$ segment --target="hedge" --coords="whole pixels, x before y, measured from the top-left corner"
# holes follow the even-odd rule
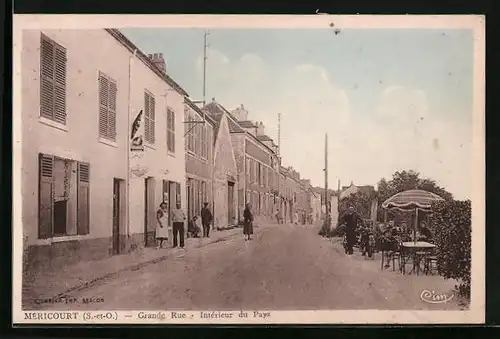
[[[471,201],[448,201],[438,202],[433,205],[432,213],[429,217],[429,224],[436,246],[437,262],[438,272],[447,279],[456,279],[460,283],[457,287],[459,294],[470,299],[471,261]]]

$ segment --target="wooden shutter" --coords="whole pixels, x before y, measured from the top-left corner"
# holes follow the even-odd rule
[[[108,138],[108,113],[109,91],[109,80],[102,73],[99,76],[99,136],[104,138]]]
[[[89,216],[90,194],[89,190],[90,182],[90,163],[78,162],[78,188],[77,209],[78,213],[77,218],[77,235],[84,235],[89,234]]]
[[[181,204],[181,187],[180,183],[176,182],[176,204]]]
[[[54,205],[54,186],[53,175],[54,157],[49,155],[39,154],[39,215],[38,238],[44,239],[52,237],[53,231]]]
[[[66,124],[66,49],[58,44],[54,44],[55,46],[54,67],[54,110],[54,120],[63,124]]]
[[[109,81],[109,94],[108,117],[108,137],[112,140],[116,140],[116,114],[117,86],[115,81],[111,79]]]
[[[167,109],[167,146],[169,151],[171,152],[175,152],[175,116],[174,112],[170,109]]]
[[[144,94],[144,102],[145,106],[144,113],[144,137],[147,142],[150,142],[150,104],[149,95],[146,91]]]
[[[42,34],[41,36],[40,59],[40,115],[47,118],[53,119],[54,107],[54,43]]]
[[[175,137],[176,130],[175,128],[176,124],[175,117],[175,112],[171,110],[170,113],[171,111],[171,142],[172,148],[171,146],[171,151],[175,153],[176,148]]]
[[[149,105],[150,113],[150,143],[153,144],[155,143],[155,100],[154,96],[150,95],[150,107]]]

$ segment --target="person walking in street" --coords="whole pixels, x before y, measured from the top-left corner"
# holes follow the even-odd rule
[[[354,206],[350,205],[346,213],[342,216],[341,224],[345,224],[345,230],[347,238],[347,254],[352,255],[353,253],[353,247],[356,241],[356,229],[358,222],[362,222],[362,219],[354,209]]]
[[[157,211],[157,225],[155,234],[158,242],[158,249],[163,248],[163,241],[166,240],[168,241],[168,217],[167,204],[164,202],[162,202],[159,207]]]
[[[245,236],[245,240],[251,240],[251,236],[253,233],[253,215],[251,211],[251,204],[247,204],[243,214],[244,218],[243,232]]]
[[[210,229],[210,223],[212,222],[213,218],[212,214],[209,208],[208,209],[208,204],[206,201],[201,211],[201,215],[203,231],[203,237],[209,237]]]
[[[173,228],[173,246],[174,248],[178,246],[178,236],[179,238],[179,242],[180,248],[184,248],[184,233],[185,229],[184,224],[186,217],[184,213],[181,208],[181,204],[179,203],[176,205],[176,209],[172,212]]]
[[[278,209],[275,214],[278,225],[279,224],[281,223],[280,212],[280,210]]]

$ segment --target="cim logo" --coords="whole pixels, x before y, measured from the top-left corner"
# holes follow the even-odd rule
[[[420,295],[421,300],[428,303],[437,304],[446,303],[453,299],[454,295],[448,295],[444,293],[437,293],[437,292],[433,290],[431,291],[427,290],[423,290]]]

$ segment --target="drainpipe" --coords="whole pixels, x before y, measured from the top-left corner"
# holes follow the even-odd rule
[[[126,135],[127,144],[126,142],[127,148],[127,160],[126,193],[127,200],[126,215],[126,228],[127,238],[130,239],[130,182],[131,178],[130,173],[130,167],[131,135],[131,110],[132,112],[131,103],[131,77],[132,65],[136,55],[138,49],[135,49],[131,58],[129,58],[128,83],[128,105],[127,128],[127,137]]]

